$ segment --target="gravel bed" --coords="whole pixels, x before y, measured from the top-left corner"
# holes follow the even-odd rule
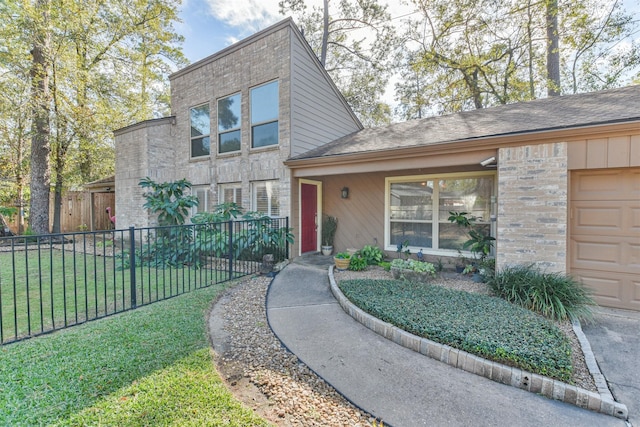
[[[244,280],[230,291],[218,304],[222,304],[221,313],[224,333],[233,338],[225,340],[222,353],[217,352],[215,359],[218,370],[233,394],[262,417],[279,426],[369,426],[374,420],[369,415],[358,410],[315,374],[294,355],[281,346],[280,342],[271,331],[267,323],[265,307],[265,296],[270,279],[262,276]],[[219,347],[215,341],[214,348]]]
[[[216,365],[227,386],[236,397],[265,419],[278,426],[365,426],[375,424],[375,420],[352,405],[282,346],[267,324],[265,305],[265,298],[270,279],[265,277],[253,277],[245,279],[226,294],[216,305],[214,309],[220,319],[222,332],[226,338],[222,339],[214,331],[210,330],[216,352],[215,357]],[[574,369],[572,382],[579,387],[596,392],[595,384],[585,364],[582,350],[569,322],[559,322],[558,326],[567,334],[572,344]],[[491,293],[486,285],[452,276],[438,279],[436,284],[459,290],[487,294]],[[380,268],[370,268],[364,272],[338,271],[334,274],[337,281],[355,278],[392,278],[389,273]]]

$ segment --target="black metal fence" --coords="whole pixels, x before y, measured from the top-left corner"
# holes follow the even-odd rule
[[[264,219],[163,227],[135,228],[105,231],[0,238],[0,344],[6,344],[129,310],[201,288],[256,273],[262,268],[264,259],[276,262],[289,258],[289,245],[292,241],[288,218]]]

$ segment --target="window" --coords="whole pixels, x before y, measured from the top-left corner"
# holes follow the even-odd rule
[[[238,93],[218,100],[217,118],[218,120],[218,153],[226,153],[239,151],[241,147],[241,94]]]
[[[209,105],[208,104],[197,107],[190,108],[190,132],[191,154],[192,158],[207,156],[210,154],[210,120]]]
[[[218,203],[234,203],[238,205],[238,206],[242,206],[242,189],[240,184],[231,184],[227,185],[220,185],[218,195]]]
[[[192,194],[197,197],[198,201],[198,205],[191,208],[191,217],[199,213],[208,211],[208,198],[209,190],[208,186],[203,186],[201,187],[192,187]]]
[[[252,188],[252,210],[262,213],[272,217],[276,217],[280,215],[279,204],[279,198],[278,181],[266,181],[264,182],[254,182]]]
[[[483,174],[462,174],[456,175],[400,177],[387,178],[387,245],[390,250],[400,244],[407,242],[409,247],[438,250],[461,250],[464,242],[468,239],[464,229],[448,221],[449,211],[463,211],[478,217],[477,225],[484,228],[488,235],[491,229],[490,219],[492,199],[494,188],[494,176]]]
[[[279,83],[275,81],[258,87],[251,89],[251,134],[252,148],[256,148],[274,145],[278,145],[278,127],[279,105]]]

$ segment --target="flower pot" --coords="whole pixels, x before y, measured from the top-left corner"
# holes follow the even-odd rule
[[[334,261],[337,269],[342,270],[347,270],[350,264],[350,259],[336,258],[334,256]]]
[[[325,256],[330,256],[333,250],[333,246],[326,246],[324,245],[320,248],[322,248],[322,254]]]

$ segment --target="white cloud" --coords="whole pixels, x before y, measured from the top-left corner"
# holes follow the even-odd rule
[[[209,7],[209,11],[212,16],[230,26],[242,28],[242,33],[249,34],[254,33],[276,22],[282,18],[279,14],[278,0],[247,0],[237,1],[221,0],[206,0]]]

